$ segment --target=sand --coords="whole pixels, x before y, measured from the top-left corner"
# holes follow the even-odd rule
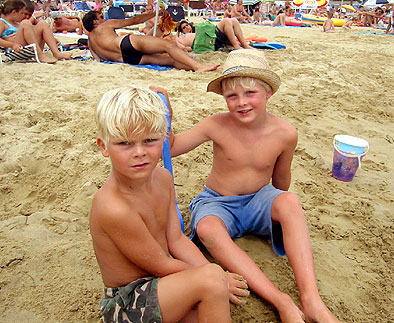
[[[2,322],[99,322],[98,303],[102,296],[102,284],[88,229],[88,217],[92,197],[110,171],[110,162],[102,157],[95,144],[96,132],[93,113],[102,93],[109,89],[128,84],[164,86],[169,91],[174,111],[174,132],[186,130],[201,119],[213,113],[226,111],[224,100],[220,96],[205,92],[207,82],[221,72],[198,73],[175,70],[161,72],[121,65],[74,61],[61,61],[54,65],[31,63],[17,63],[1,65],[0,118],[0,192],[1,196],[0,223],[0,314]],[[393,150],[394,54],[393,37],[355,33],[356,29],[325,35],[320,28],[274,28],[248,25],[242,27],[245,34],[254,33],[287,46],[287,50],[265,51],[273,69],[283,78],[281,88],[269,101],[268,110],[291,122],[299,131],[299,142],[294,156],[291,191],[298,194],[306,212],[313,248],[319,288],[326,305],[344,322],[388,322],[394,320],[393,295]],[[188,229],[189,219],[188,204],[201,190],[211,164],[211,145],[207,144],[173,160],[177,199]],[[287,258],[275,256],[268,242],[252,235],[236,240],[253,258],[273,282],[298,302],[296,285]],[[370,142],[370,150],[352,182],[341,182],[331,176],[334,135],[341,133],[360,137]],[[279,322],[279,318],[272,306],[252,294],[243,307],[232,306],[233,322]],[[198,56],[198,60],[211,63],[224,63],[226,53],[210,52]]]

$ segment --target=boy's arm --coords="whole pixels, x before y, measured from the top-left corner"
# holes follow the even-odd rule
[[[203,143],[211,139],[209,135],[210,129],[214,126],[212,116],[204,119],[199,122],[194,126],[190,129],[184,132],[174,135],[171,130],[169,137],[169,141],[171,149],[171,156],[174,157],[188,152],[197,147]]]
[[[193,242],[183,234],[181,228],[179,219],[175,203],[175,192],[172,178],[170,174],[168,174],[169,189],[171,192],[171,203],[167,225],[166,235],[168,244],[169,251],[174,258],[181,260],[188,264],[192,266],[198,266],[210,263],[209,262]]]
[[[146,226],[140,215],[129,207],[122,207],[121,203],[106,205],[99,205],[99,210],[101,219],[100,224],[105,230],[106,233],[123,255],[138,267],[155,276],[160,277],[191,268],[192,266],[180,260],[171,258],[167,253],[154,238]]]
[[[284,149],[277,159],[274,168],[272,176],[272,184],[275,188],[280,189],[286,191],[289,189],[291,181],[291,165],[294,153],[295,148],[297,144],[298,137],[297,132],[295,128],[291,127],[286,132],[286,137],[284,140]]]

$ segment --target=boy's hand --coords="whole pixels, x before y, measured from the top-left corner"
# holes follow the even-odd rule
[[[152,85],[148,88],[153,91],[157,93],[162,93],[166,99],[168,106],[170,117],[171,122],[172,120],[172,109],[168,95],[168,94],[167,90],[161,87],[156,86]]]
[[[248,290],[248,286],[246,281],[243,277],[239,275],[234,273],[226,272],[227,278],[229,283],[230,299],[231,302],[237,305],[243,305],[247,302],[245,298],[249,296],[251,294]]]

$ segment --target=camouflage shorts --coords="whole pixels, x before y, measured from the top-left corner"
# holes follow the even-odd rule
[[[114,322],[129,323],[127,322],[138,323],[162,323],[158,300],[157,287],[159,278],[148,277],[139,279],[125,286],[114,288],[104,288],[105,297],[100,303],[100,311],[103,317],[104,323]]]

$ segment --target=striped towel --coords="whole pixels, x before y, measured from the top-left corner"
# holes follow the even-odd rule
[[[29,44],[31,45],[24,46],[19,52],[9,49],[5,52],[4,51],[4,55],[8,60],[12,61],[27,60],[35,59],[38,63],[39,62],[36,49],[36,45],[34,44]]]

